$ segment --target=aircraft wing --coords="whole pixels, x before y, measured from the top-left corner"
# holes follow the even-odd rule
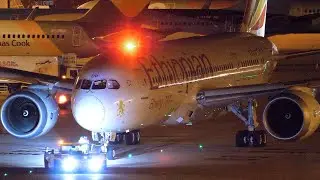
[[[296,53],[284,54],[275,55],[274,57],[277,61],[277,65],[270,75],[268,83],[255,85],[239,86],[216,89],[199,91],[196,97],[198,103],[202,105],[206,106],[214,104],[221,104],[233,102],[239,100],[251,98],[256,98],[257,96],[278,94],[287,90],[291,88],[299,86],[299,87],[318,88],[320,87],[320,67],[320,61],[318,60],[320,56],[320,50],[314,50],[316,51],[300,52]]]
[[[309,80],[303,81],[299,81],[286,83],[266,84],[255,85],[245,86],[232,87],[219,89],[211,90],[200,91],[197,95],[196,98],[199,104],[204,105],[209,105],[229,102],[231,101],[235,101],[243,99],[253,98],[264,95],[269,95],[281,93],[290,88],[296,86],[310,87],[311,88],[320,87],[320,79],[313,79],[315,80],[307,81]]]
[[[274,56],[275,60],[278,61],[289,60],[295,58],[301,57],[305,57],[315,55],[320,55],[320,50],[312,50],[310,51],[295,52],[293,53],[283,53],[275,55]]]
[[[25,71],[8,68],[2,67],[0,67],[0,81],[5,81],[3,82],[11,81],[23,83],[33,85],[42,85],[38,87],[40,87],[48,89],[62,91],[66,92],[71,93],[74,82],[74,80],[68,79],[62,79],[58,77],[54,76],[47,75]]]

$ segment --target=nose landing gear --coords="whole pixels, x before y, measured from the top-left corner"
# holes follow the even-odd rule
[[[247,130],[239,131],[238,131],[236,135],[235,140],[236,147],[249,147],[247,146],[256,147],[262,147],[266,145],[267,141],[266,134],[264,130],[257,131],[254,129],[258,126],[256,112],[257,103],[253,99],[249,99],[248,102],[247,109],[242,108],[242,106],[238,104],[232,104],[228,106],[228,110],[234,113],[238,118],[244,122],[247,127]],[[245,111],[247,111],[247,119],[244,115]]]
[[[99,143],[106,154],[108,160],[114,160],[116,156],[117,145],[123,144],[122,143],[124,139],[127,146],[128,145],[135,145],[140,143],[140,130],[134,130],[129,132],[123,133],[116,133],[108,132],[110,133],[100,132],[92,132],[92,140]]]

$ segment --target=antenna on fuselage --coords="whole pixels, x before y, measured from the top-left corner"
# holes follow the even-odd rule
[[[39,7],[35,7],[30,13],[26,19],[27,20],[34,20],[36,16],[35,15],[36,11],[40,8]]]

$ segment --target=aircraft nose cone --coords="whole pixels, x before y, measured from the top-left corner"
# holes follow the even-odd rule
[[[90,95],[87,95],[75,100],[73,111],[73,114],[75,118],[79,125],[88,130],[93,131],[98,131],[100,130],[100,126],[104,119],[105,115],[105,110],[103,105],[101,101],[94,96]]]

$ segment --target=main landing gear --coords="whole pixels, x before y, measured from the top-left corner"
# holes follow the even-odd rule
[[[119,149],[115,146],[122,144],[124,140],[127,146],[128,145],[135,145],[140,143],[140,130],[133,130],[133,131],[122,133],[117,133],[109,132],[111,133],[99,132],[92,132],[92,140],[98,142],[101,146],[104,152],[106,153],[108,161],[109,160],[114,160],[116,155],[116,149]]]
[[[249,99],[248,102],[247,108],[243,108],[240,104],[232,104],[228,106],[228,110],[234,113],[238,118],[244,122],[247,127],[247,130],[239,131],[237,132],[235,140],[236,141],[235,143],[237,147],[249,147],[247,146],[256,147],[261,147],[265,146],[267,141],[266,134],[264,130],[256,131],[255,128],[256,128],[258,123],[257,122],[256,110],[257,104],[253,99]],[[244,116],[245,112],[247,112],[247,118]]]

